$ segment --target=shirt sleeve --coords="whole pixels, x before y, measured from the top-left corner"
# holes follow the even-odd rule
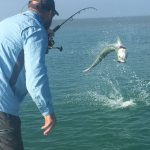
[[[51,114],[54,112],[53,108],[51,95],[50,91],[48,78],[47,73],[47,69],[45,63],[45,54],[47,50],[48,46],[48,41],[47,43],[48,38],[47,37],[46,31],[41,28],[37,27],[29,27],[29,28],[23,31],[22,34],[24,46],[24,60],[26,75],[26,85],[27,89],[33,100],[36,104],[43,116],[50,114]]]

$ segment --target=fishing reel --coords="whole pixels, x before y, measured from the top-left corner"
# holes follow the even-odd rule
[[[62,46],[58,47],[53,46],[55,45],[54,36],[54,31],[52,30],[48,30],[48,49],[58,49],[60,51],[64,50],[63,49],[63,47]]]

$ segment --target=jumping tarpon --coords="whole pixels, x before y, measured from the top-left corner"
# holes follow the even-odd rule
[[[91,66],[84,70],[83,71],[83,72],[87,72],[89,71],[102,61],[104,57],[106,57],[109,53],[114,52],[116,52],[117,56],[117,61],[121,63],[124,63],[126,60],[126,48],[122,43],[120,39],[121,38],[118,38],[116,43],[108,45],[101,50],[103,51],[100,51],[100,52],[97,56],[95,60],[92,64]]]

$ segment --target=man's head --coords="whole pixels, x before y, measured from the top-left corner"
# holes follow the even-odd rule
[[[55,9],[55,4],[54,0],[30,0],[28,6],[30,10],[38,12],[42,19],[45,25],[45,27],[47,30],[50,26],[52,21],[52,19],[55,15],[59,15],[57,11]]]

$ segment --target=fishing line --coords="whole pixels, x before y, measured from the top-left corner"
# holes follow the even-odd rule
[[[22,13],[24,10],[28,5],[28,3],[27,3],[22,6],[24,7],[22,7],[20,12]]]

